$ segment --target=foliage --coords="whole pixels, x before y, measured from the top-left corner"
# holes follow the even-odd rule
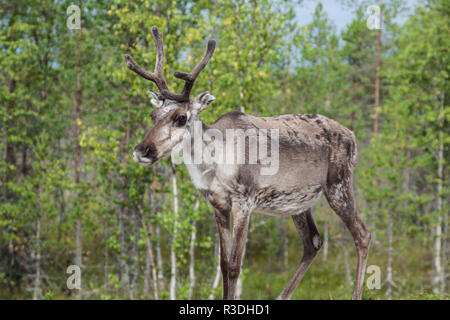
[[[367,29],[366,2],[344,1],[354,19],[339,32],[318,1],[310,24],[301,24],[294,15],[300,1],[246,0],[135,0],[91,1],[73,2],[81,7],[82,32],[67,29],[66,10],[73,1],[16,1],[10,1],[0,7],[0,298],[85,299],[149,299],[170,297],[170,276],[176,263],[178,299],[189,297],[189,266],[193,264],[196,276],[193,299],[221,298],[221,286],[213,288],[218,256],[217,233],[211,209],[195,189],[184,166],[173,167],[168,158],[148,169],[133,162],[131,152],[151,125],[151,110],[145,82],[127,69],[122,55],[129,53],[148,70],[156,62],[150,28],[156,24],[163,33],[165,46],[165,76],[171,89],[178,92],[184,84],[172,75],[175,70],[189,71],[201,59],[208,38],[217,39],[217,49],[211,62],[198,78],[193,95],[208,90],[218,98],[201,117],[207,124],[235,108],[261,117],[289,113],[321,113],[340,122],[356,133],[359,153],[355,185],[361,215],[375,236],[368,263],[380,266],[383,278],[381,290],[365,290],[364,299],[386,299],[386,270],[389,263],[393,266],[394,299],[448,299],[448,211],[449,81],[449,1],[429,0],[418,6],[402,25],[396,21],[405,4],[398,0],[384,2],[381,53],[379,132],[373,132],[378,30]],[[253,215],[242,278],[244,285],[242,299],[275,299],[296,269],[302,252],[299,237],[291,221]],[[324,201],[314,211],[322,235],[326,222],[329,254],[317,258],[292,298],[296,299],[350,299],[353,285],[345,278],[356,257],[346,229]],[[66,287],[67,267],[75,263],[77,249],[82,251],[82,289],[80,295]],[[444,269],[444,281],[437,291],[435,261],[438,256]],[[392,262],[387,258],[389,237],[393,249]],[[80,182],[75,180],[77,155],[79,159]],[[190,243],[195,232],[193,260]],[[77,235],[81,235],[82,248],[77,247]],[[351,253],[349,258],[343,254],[345,248]],[[174,180],[179,194],[174,196]],[[180,208],[174,209],[176,199]]]

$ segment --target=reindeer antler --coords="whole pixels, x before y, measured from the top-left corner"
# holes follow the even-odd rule
[[[163,75],[164,57],[162,34],[156,26],[153,26],[151,31],[153,36],[156,48],[156,58],[155,69],[153,73],[145,70],[134,61],[130,55],[126,54],[125,59],[127,63],[127,67],[142,77],[155,83],[160,91],[160,99],[168,99],[181,102],[189,101],[191,91],[195,81],[199,74],[204,68],[210,60],[214,52],[216,43],[214,39],[208,41],[207,49],[202,59],[192,71],[191,73],[179,72],[175,72],[174,76],[185,81],[185,84],[181,94],[177,94],[169,91],[169,89]]]
[[[128,68],[144,78],[151,81],[155,82],[160,91],[169,89],[163,75],[164,57],[164,51],[163,47],[162,34],[156,26],[153,26],[151,30],[154,40],[156,48],[156,60],[154,72],[152,73],[145,70],[136,63],[130,55],[126,54],[125,59],[127,63]]]
[[[174,76],[185,81],[185,85],[184,86],[181,94],[176,94],[166,91],[160,92],[169,99],[179,101],[189,101],[190,93],[196,79],[201,71],[203,70],[210,60],[214,52],[216,43],[215,40],[209,40],[208,42],[207,49],[202,59],[192,71],[191,73],[180,72],[178,71],[174,73]]]

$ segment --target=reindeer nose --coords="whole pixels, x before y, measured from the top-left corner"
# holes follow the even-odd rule
[[[140,153],[144,153],[145,147],[143,144],[139,144],[135,147],[135,151],[139,152]]]
[[[145,145],[141,143],[135,147],[135,151],[139,152],[143,157],[150,158],[151,156],[155,151],[155,150],[152,146],[148,145]]]

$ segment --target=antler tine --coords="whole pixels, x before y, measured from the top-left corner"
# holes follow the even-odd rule
[[[126,54],[125,58],[128,68],[136,73],[142,77],[148,80],[155,82],[157,86],[161,92],[168,91],[168,87],[163,75],[164,57],[164,51],[163,47],[162,34],[156,26],[153,26],[151,30],[154,40],[156,48],[156,59],[154,72],[148,72],[138,65],[130,55]]]
[[[191,73],[179,72],[178,71],[174,73],[174,76],[185,81],[185,85],[184,86],[181,94],[175,94],[166,90],[161,90],[161,95],[165,98],[182,102],[189,101],[190,93],[196,79],[199,74],[205,67],[208,63],[212,57],[215,49],[216,44],[215,40],[209,40],[208,42],[207,49],[202,59],[192,71]]]
[[[209,40],[208,42],[207,49],[202,59],[192,71],[191,73],[179,72],[175,72],[174,76],[185,81],[185,84],[181,94],[177,94],[170,92],[163,75],[164,57],[162,34],[156,26],[153,26],[151,30],[154,40],[156,48],[156,59],[154,72],[149,72],[145,70],[135,62],[131,56],[127,54],[125,56],[126,63],[128,68],[147,80],[153,81],[158,87],[160,91],[159,95],[160,99],[168,99],[181,102],[185,102],[189,101],[190,93],[196,79],[201,71],[203,70],[210,60],[214,52],[216,44],[215,40]]]

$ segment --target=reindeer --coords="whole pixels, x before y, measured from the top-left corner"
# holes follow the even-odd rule
[[[322,241],[310,209],[323,193],[334,212],[341,218],[353,237],[357,253],[356,281],[352,299],[361,299],[366,264],[371,235],[363,223],[356,207],[352,185],[357,152],[355,137],[351,130],[324,116],[315,114],[311,115],[290,114],[273,117],[257,117],[237,111],[228,112],[209,126],[200,121],[200,115],[216,98],[208,92],[203,92],[192,100],[190,93],[196,79],[210,60],[215,50],[215,40],[209,40],[206,52],[201,60],[191,73],[175,72],[174,76],[185,81],[182,91],[179,95],[170,91],[163,75],[164,56],[162,34],[155,26],[152,32],[156,48],[156,62],[154,72],[147,72],[134,61],[130,55],[125,55],[127,67],[142,77],[155,83],[160,92],[151,91],[151,103],[155,107],[151,115],[154,124],[133,152],[133,159],[141,165],[149,166],[179,147],[193,142],[194,123],[201,123],[199,131],[210,138],[200,142],[207,147],[212,142],[210,130],[224,134],[228,130],[277,130],[279,134],[278,148],[270,148],[271,154],[279,153],[279,165],[276,174],[266,175],[260,173],[263,162],[259,160],[255,163],[233,163],[203,162],[186,164],[187,168],[195,186],[213,208],[220,240],[220,263],[223,279],[223,299],[234,299],[237,281],[240,271],[250,218],[253,211],[280,217],[291,216],[303,242],[303,256],[294,274],[277,299],[289,299],[322,246]],[[246,159],[252,156],[245,148]],[[232,233],[230,223],[232,217]],[[232,140],[232,145],[238,143]]]

